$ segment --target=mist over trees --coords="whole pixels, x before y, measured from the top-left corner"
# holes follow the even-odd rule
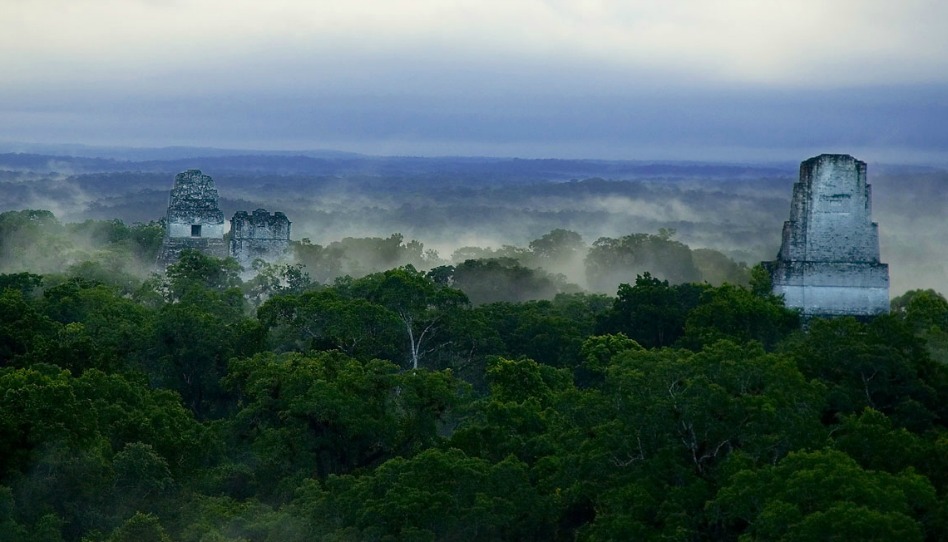
[[[455,250],[449,259],[443,259],[437,251],[395,232],[388,237],[346,238],[320,246],[307,238],[292,243],[292,252],[283,264],[282,273],[290,272],[290,267],[317,284],[328,284],[344,277],[358,278],[397,267],[409,266],[428,273],[437,283],[464,291],[473,303],[551,299],[559,293],[593,292],[610,293],[620,283],[646,271],[676,284],[690,282],[748,284],[749,268],[712,249],[693,249],[673,238],[676,232],[664,229],[657,234],[631,234],[617,239],[601,237],[589,247],[578,233],[558,228],[529,242],[527,247],[505,245],[497,249],[466,246]],[[45,209],[0,212],[0,272],[27,271],[49,273],[70,270],[87,278],[131,281],[135,277],[146,278],[153,270],[163,234],[162,220],[128,226],[118,219],[65,224]],[[292,279],[273,275],[281,270],[260,262],[244,272],[256,274],[254,282],[260,302],[267,297],[266,282]]]
[[[166,270],[153,268],[163,233],[160,215],[84,217],[60,207],[0,211],[0,540],[86,541],[533,540],[940,540],[948,530],[948,302],[936,288],[911,288],[892,299],[892,313],[864,321],[847,318],[806,322],[770,293],[760,269],[725,247],[697,242],[715,236],[713,224],[724,224],[720,240],[754,230],[754,211],[701,223],[656,219],[643,229],[583,229],[577,193],[651,192],[658,213],[683,207],[691,190],[710,207],[770,199],[768,184],[732,179],[735,196],[671,179],[664,184],[596,180],[554,183],[541,195],[534,175],[566,167],[563,163],[505,164],[473,161],[478,174],[517,166],[523,176],[509,186],[399,183],[401,196],[417,195],[416,218],[471,226],[488,201],[501,201],[480,219],[507,228],[530,205],[520,230],[486,244],[453,228],[451,245],[404,228],[384,229],[397,206],[370,216],[360,206],[314,214],[321,225],[366,214],[364,232],[300,228],[314,213],[295,216],[293,252],[285,262],[255,262],[249,269],[190,250]],[[32,181],[8,171],[4,179],[34,196],[56,183],[101,182],[118,208],[140,193],[115,189],[122,180],[148,177],[107,171]],[[372,179],[346,195],[389,194],[390,180]],[[404,159],[375,165],[416,175],[426,164]],[[475,211],[446,220],[467,198]],[[738,177],[760,173],[752,168],[719,172]],[[125,167],[94,161],[82,167]]]
[[[452,265],[465,261],[451,255],[466,246],[501,250],[505,245],[528,248],[530,242],[558,229],[578,233],[589,246],[604,236],[615,240],[634,233],[656,234],[663,229],[676,231],[673,238],[695,250],[712,249],[749,266],[775,257],[799,164],[724,164],[582,160],[529,160],[486,158],[373,157],[341,153],[244,155],[206,150],[170,149],[87,153],[88,157],[12,154],[0,154],[0,210],[47,209],[65,223],[118,219],[128,224],[156,222],[163,215],[174,173],[197,166],[214,177],[221,192],[221,207],[227,217],[238,210],[259,208],[285,212],[293,223],[293,238],[324,247],[347,238],[388,238],[397,232],[406,240],[417,240]],[[948,278],[943,219],[948,210],[944,194],[948,173],[942,170],[869,163],[869,180],[873,190],[873,219],[879,223],[882,261],[900,263],[890,269],[893,295],[917,288],[940,289]],[[582,265],[564,273],[570,282],[585,286]],[[634,273],[621,280],[634,280]]]

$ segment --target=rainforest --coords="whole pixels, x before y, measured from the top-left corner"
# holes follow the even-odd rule
[[[241,269],[234,261],[187,250],[166,270],[150,271],[164,235],[160,220],[127,224],[119,219],[64,222],[50,211],[33,209],[0,213],[0,359],[0,540],[128,541],[485,540],[806,540],[818,539],[937,540],[948,530],[948,368],[948,301],[934,289],[909,289],[892,299],[892,313],[861,321],[850,318],[804,322],[771,293],[766,272],[712,249],[689,247],[673,229],[600,238],[588,247],[578,232],[556,228],[521,246],[468,247],[447,258],[404,236],[348,237],[323,244],[294,240],[292,260]],[[582,287],[561,271],[578,266],[586,272]]]

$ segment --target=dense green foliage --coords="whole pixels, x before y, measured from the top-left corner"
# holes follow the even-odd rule
[[[92,262],[42,274],[25,269],[0,276],[0,540],[73,541],[543,540],[942,540],[948,531],[948,369],[944,364],[948,331],[948,302],[935,291],[912,291],[894,301],[892,314],[864,322],[848,319],[810,321],[805,332],[797,315],[759,286],[699,284],[644,272],[614,285],[615,297],[550,288],[540,299],[511,297],[519,290],[557,283],[531,266],[540,260],[573,259],[585,249],[580,238],[561,230],[537,240],[516,261],[476,258],[426,272],[407,265],[326,282],[299,265],[258,265],[255,278],[243,280],[235,263],[188,251],[164,273],[141,280]],[[621,265],[684,259],[687,249],[664,234],[597,243],[589,250],[602,262],[623,251],[646,251]],[[98,245],[125,256],[155,247],[132,233],[146,228],[89,223],[82,228],[114,232]],[[41,212],[5,217],[27,233],[36,222],[69,230]],[[5,252],[23,248],[2,236]]]

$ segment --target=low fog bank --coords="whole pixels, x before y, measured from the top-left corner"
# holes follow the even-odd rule
[[[890,265],[890,292],[893,297],[912,289],[933,289],[940,292],[948,292],[948,223],[945,219],[948,214],[948,171],[922,171],[890,172],[872,177],[870,169],[870,180],[873,192],[873,220],[879,224],[881,259]]]
[[[293,223],[293,239],[325,247],[348,238],[387,238],[398,232],[405,240],[417,240],[428,251],[428,264],[456,264],[465,247],[488,248],[493,257],[511,253],[510,247],[528,248],[530,243],[555,230],[576,232],[588,250],[601,238],[617,239],[635,233],[674,232],[674,239],[694,249],[713,249],[749,266],[776,257],[783,222],[788,218],[795,169],[785,166],[738,166],[695,164],[654,164],[614,162],[465,159],[398,159],[368,163],[349,157],[327,158],[267,157],[273,171],[261,171],[260,161],[237,157],[216,157],[206,162],[231,165],[220,172],[204,166],[199,158],[162,163],[162,167],[198,167],[215,178],[225,216],[258,208],[285,212]],[[174,175],[151,163],[134,171],[69,172],[66,160],[42,162],[48,170],[27,167],[0,171],[0,210],[48,209],[63,223],[118,219],[129,225],[159,220],[164,214]],[[869,173],[874,193],[873,219],[880,224],[882,259],[890,264],[893,297],[909,289],[930,288],[944,292],[948,271],[944,220],[948,171],[887,167]],[[588,287],[581,265],[576,260],[552,269],[568,282]],[[337,164],[318,175],[292,173],[315,160]],[[568,178],[572,173],[602,173],[602,177]],[[436,172],[423,171],[436,163]]]

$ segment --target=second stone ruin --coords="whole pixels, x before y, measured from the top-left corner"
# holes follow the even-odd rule
[[[239,210],[231,220],[230,243],[225,242],[224,216],[219,207],[219,196],[213,179],[199,170],[191,169],[176,175],[170,196],[166,220],[165,234],[158,258],[159,265],[166,266],[177,261],[182,250],[194,249],[215,257],[233,256],[243,267],[249,267],[255,259],[274,261],[284,257],[290,246],[290,222],[284,213],[278,212],[271,214],[262,208],[249,213]]]

